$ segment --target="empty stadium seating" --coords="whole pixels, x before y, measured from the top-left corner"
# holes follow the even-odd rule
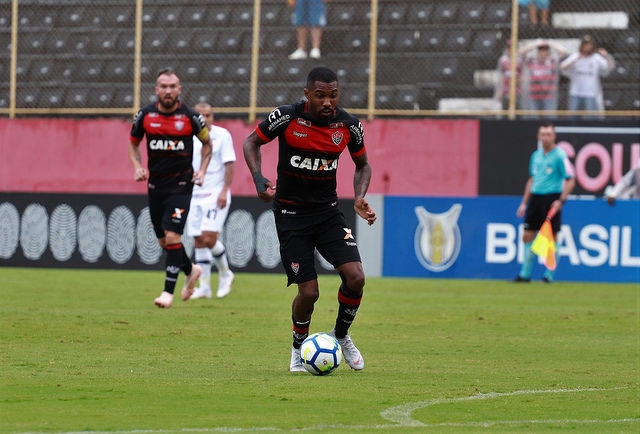
[[[483,98],[490,94],[491,89],[474,87],[474,71],[493,69],[506,39],[510,37],[511,0],[380,0],[378,4],[378,27],[374,44],[377,49],[375,104],[380,109],[437,109],[439,98],[451,98],[462,95]],[[113,0],[98,7],[68,0],[58,2],[27,0],[20,3],[17,80],[31,85],[18,86],[18,107],[129,106],[132,102],[133,57],[135,45],[135,3],[128,0]],[[184,96],[193,101],[206,100],[224,107],[240,107],[248,103],[253,35],[253,0],[192,1],[186,4],[161,0],[144,2],[143,16],[141,79],[146,87],[143,102],[152,97],[156,71],[170,65],[178,70],[185,85]],[[371,66],[369,61],[371,11],[366,1],[334,0],[327,4],[329,26],[323,35],[322,60],[290,61],[286,55],[296,47],[296,34],[291,24],[291,10],[284,0],[263,0],[261,4],[258,70],[258,105],[269,107],[300,98],[306,74],[311,67],[324,63],[335,68],[343,85],[342,105],[358,108],[366,107]],[[545,29],[545,36],[578,39],[587,32],[612,53],[617,62],[616,70],[604,80],[607,109],[637,109],[640,77],[640,34],[637,20],[631,19],[629,29]],[[10,8],[0,8],[0,47],[10,48]],[[5,50],[0,67],[0,106],[6,105],[5,83],[9,82],[8,57],[10,50]],[[606,2],[579,0],[588,3],[592,10],[607,10],[629,4],[629,0],[613,0]],[[570,11],[574,2],[554,2],[553,11]],[[638,14],[639,5],[629,9],[629,15]],[[562,82],[563,93],[568,83]]]

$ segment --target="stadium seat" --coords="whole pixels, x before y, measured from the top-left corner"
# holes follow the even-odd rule
[[[406,23],[406,18],[407,4],[403,2],[401,3],[393,3],[383,4],[380,9],[378,19],[379,25],[402,25]]]
[[[217,32],[209,31],[203,31],[195,30],[192,37],[191,42],[191,49],[194,53],[203,54],[215,54],[218,50],[216,45],[217,37]]]
[[[377,34],[377,46],[378,52],[388,52],[393,51],[393,43],[395,32],[391,30],[380,30]]]
[[[343,43],[342,47],[344,52],[351,53],[367,53],[369,49],[369,35],[368,31],[361,30],[363,31],[351,31],[347,32],[344,36]]]
[[[21,54],[30,54],[45,53],[47,46],[48,33],[43,31],[32,31],[26,32],[26,31],[20,33],[18,40],[18,52]]]
[[[181,12],[183,8],[176,5],[159,5],[151,2],[144,3],[142,14],[142,19],[143,27],[148,28],[160,29],[168,27],[174,27],[178,26]]]
[[[343,63],[343,66],[337,69],[336,72],[341,83],[348,87],[350,87],[352,83],[367,83],[369,79],[370,71],[368,58],[355,58]]]
[[[72,78],[74,82],[78,82],[93,83],[101,81],[101,77],[103,77],[104,61],[97,59],[87,59],[77,65],[77,69],[76,67]]]
[[[458,4],[454,3],[447,3],[439,3],[436,7],[433,14],[433,22],[440,25],[449,24],[455,24],[457,19],[458,11]]]
[[[93,18],[85,6],[79,6],[76,4],[65,4],[60,6],[60,8],[58,12],[57,23],[56,27],[66,29],[66,28],[85,27],[91,22]],[[95,7],[91,7],[90,9],[95,9]]]
[[[428,28],[428,27],[420,31],[420,38],[418,42],[418,49],[421,51],[426,53],[444,51],[445,49],[445,45],[446,31],[442,29],[438,28]]]
[[[38,106],[48,108],[59,108],[64,106],[64,88],[57,86],[53,87],[43,87],[40,91],[38,98]]]
[[[113,107],[133,107],[134,99],[134,93],[132,85],[127,85],[123,86],[119,86],[116,90],[113,97],[112,104]]]
[[[273,28],[279,26],[291,26],[291,20],[290,18],[291,10],[286,4],[286,2],[279,2],[274,4],[265,4],[261,6],[261,28],[266,29]]]
[[[413,3],[408,6],[406,19],[408,23],[416,25],[424,25],[428,24],[431,18],[433,10],[433,6],[429,3],[420,2],[416,3]]]
[[[168,34],[165,30],[159,30],[154,28],[150,28],[152,29],[143,30],[142,37],[142,54],[162,54],[166,53],[167,42],[167,38]]]
[[[407,110],[416,110],[421,109],[419,102],[419,89],[414,86],[405,86],[394,89],[393,100],[393,104],[394,108],[398,109]]]
[[[228,81],[238,84],[244,83],[248,84],[250,80],[251,66],[251,62],[248,58],[248,60],[233,60],[229,62],[227,69],[227,77]]]
[[[218,50],[226,54],[242,54],[240,53],[250,54],[250,49],[251,39],[249,34],[235,29],[233,32],[219,32],[216,44]]]
[[[40,8],[24,6],[18,9],[18,27],[19,31],[28,31],[32,30],[40,32],[51,29],[54,23],[54,16],[55,10],[40,9]]]
[[[178,23],[180,28],[192,30],[199,29],[209,29],[210,23],[206,21],[205,7],[198,5],[181,5],[180,7],[181,11],[179,16]]]
[[[37,107],[39,99],[39,88],[34,86],[35,87],[31,87],[23,89],[18,89],[16,96],[16,108],[32,108]]]
[[[103,74],[99,79],[106,82],[119,83],[125,83],[133,81],[133,75],[132,70],[134,61],[133,57],[127,58],[124,56],[116,59],[106,61],[103,70]]]
[[[617,31],[617,35],[615,45],[610,49],[615,53],[622,53],[626,52],[631,53],[640,53],[640,29],[636,29],[631,30]]]
[[[448,30],[445,42],[445,47],[447,51],[467,52],[470,42],[472,35],[472,30]]]
[[[271,83],[279,81],[281,78],[281,74],[280,69],[282,62],[278,59],[260,59],[258,66],[258,77],[259,83]]]
[[[79,56],[88,53],[89,41],[90,41],[89,34],[84,31],[72,31],[55,29],[49,33],[46,46],[49,53],[57,55],[62,54],[71,54],[75,56]]]
[[[486,4],[484,16],[484,21],[487,23],[500,23],[510,25],[511,17],[511,1],[502,1],[500,2],[490,2]]]
[[[53,59],[44,57],[42,57],[26,61],[27,63],[26,67],[27,69],[25,78],[27,81],[40,83],[52,80],[57,77],[58,72],[54,70],[54,66]]]
[[[503,46],[500,32],[493,30],[477,31],[472,42],[471,50],[475,53],[482,53],[492,57],[492,61],[495,62]]]
[[[118,32],[111,29],[107,30],[98,30],[91,32],[91,36],[88,40],[89,46],[88,44],[89,53],[97,55],[116,55],[121,54],[118,45]]]
[[[365,25],[370,23],[371,12],[367,5],[360,4],[360,3],[349,2],[347,3],[331,3],[327,9],[328,21],[333,26],[338,26],[350,28],[357,26]]]
[[[341,105],[347,109],[352,108],[366,108],[368,100],[368,89],[364,84],[359,86],[347,86],[341,90]]]
[[[216,5],[215,8],[209,8],[207,9],[205,21],[208,23],[211,29],[218,29],[231,26],[231,13],[232,5],[225,4],[227,5]]]
[[[467,25],[482,24],[485,17],[484,16],[485,3],[473,2],[465,1],[459,12],[459,16],[458,19],[459,23]]]
[[[418,48],[420,37],[420,31],[410,30],[408,31],[399,31],[395,32],[395,35],[393,40],[392,49],[395,53],[412,52],[419,51]]]
[[[296,34],[290,31],[275,30],[264,32],[261,36],[261,54],[284,54],[294,50],[296,45],[295,35]]]
[[[257,105],[261,107],[274,107],[286,104],[291,104],[301,99],[304,95],[301,86],[293,86],[290,84],[281,83],[281,84],[267,86],[263,86],[258,90]]]
[[[135,28],[135,6],[133,3],[129,5],[120,4],[116,6],[109,5],[101,8],[100,9],[101,22],[102,28]]]
[[[80,86],[75,86],[67,89],[64,96],[64,107],[86,107],[90,90],[88,87]]]
[[[233,7],[231,10],[231,24],[234,28],[239,29],[251,29],[253,21],[253,2],[245,4],[238,4],[239,2],[233,5]]]

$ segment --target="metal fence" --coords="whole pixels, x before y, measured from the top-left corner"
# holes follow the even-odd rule
[[[640,118],[640,5],[637,0],[552,0],[547,25],[538,11],[538,24],[533,23],[528,7],[518,6],[518,0],[379,0],[361,1],[333,0],[326,3],[328,23],[322,34],[321,58],[288,59],[296,47],[296,30],[292,23],[292,9],[285,0],[192,0],[188,2],[155,0],[113,0],[106,2],[86,0],[0,0],[0,116],[129,116],[142,105],[154,99],[155,71],[166,66],[174,67],[182,78],[184,102],[209,101],[219,116],[245,117],[250,121],[277,105],[301,99],[306,74],[312,66],[325,64],[338,72],[342,90],[341,106],[369,119],[381,116],[485,116],[489,117],[574,116],[578,114]],[[602,80],[601,111],[578,113],[567,109],[568,78],[560,76],[558,80],[558,106],[547,112],[531,111],[521,93],[527,80],[524,49],[544,38],[573,53],[586,33],[612,54],[617,66]],[[495,90],[500,88],[499,60],[509,39],[513,43],[508,71],[522,77],[507,86],[503,102]]]

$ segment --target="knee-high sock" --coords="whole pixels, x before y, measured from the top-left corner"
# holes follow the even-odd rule
[[[353,296],[343,282],[338,291],[338,296],[339,306],[335,326],[335,337],[342,338],[346,336],[350,327],[354,320],[361,303],[362,296]]]
[[[212,249],[213,258],[219,273],[221,274],[225,274],[229,271],[229,267],[227,258],[226,254],[226,250],[223,244],[217,239],[216,243]]]
[[[296,321],[292,316],[293,326],[293,348],[299,349],[303,341],[307,338],[309,334],[310,324],[310,320],[302,322]]]
[[[195,248],[195,260],[198,265],[200,265],[203,271],[200,280],[200,287],[210,287],[210,282],[211,268],[213,257],[212,253],[210,249],[206,247],[202,248]]]
[[[174,292],[179,272],[183,267],[183,254],[184,250],[181,243],[177,243],[175,244],[170,244],[166,246],[166,265],[165,269],[166,273],[165,280],[164,291],[173,294]]]
[[[524,243],[524,258],[519,275],[521,277],[526,279],[530,279],[531,277],[533,265],[536,258],[535,254],[531,250],[532,242]]]

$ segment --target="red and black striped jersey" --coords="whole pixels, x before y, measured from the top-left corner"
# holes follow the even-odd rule
[[[294,104],[277,107],[256,128],[257,135],[263,140],[268,142],[278,137],[279,151],[275,203],[297,206],[301,208],[316,208],[335,203],[337,199],[337,172],[339,156],[346,147],[353,158],[365,154],[364,133],[360,120],[338,107],[329,123],[320,125],[313,122],[307,112],[307,101],[301,101]]]
[[[157,103],[152,103],[140,109],[134,118],[130,135],[130,141],[140,143],[145,135],[148,155],[149,180],[148,184],[149,190],[161,191],[169,193],[176,192],[190,192],[193,186],[192,182],[193,170],[192,164],[193,152],[193,139],[194,135],[206,140],[208,132],[204,119],[198,112],[181,103],[173,113],[163,113],[158,110]]]

